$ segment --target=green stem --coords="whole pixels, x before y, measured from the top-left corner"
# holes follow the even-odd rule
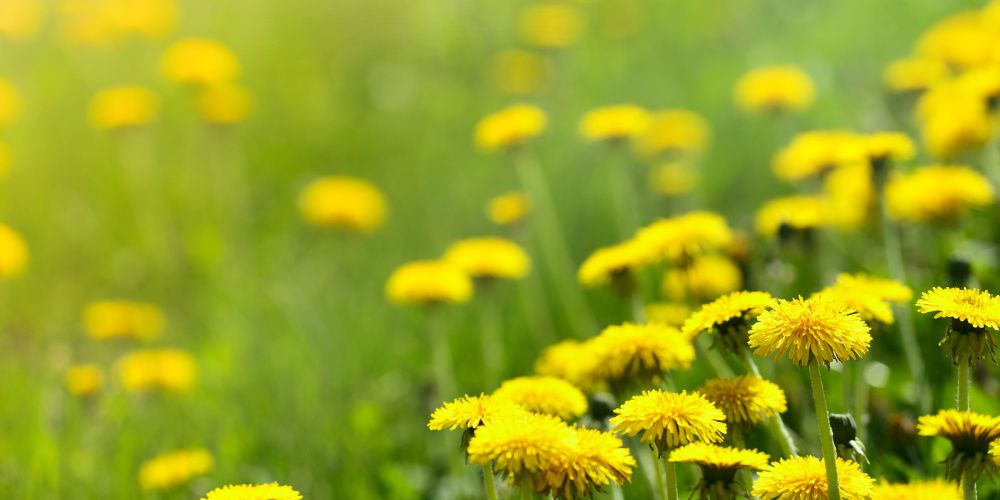
[[[630,295],[630,305],[631,305],[633,321],[639,324],[645,324],[648,320],[645,311],[643,301],[638,291],[633,291]]]
[[[857,426],[857,439],[863,443],[867,440],[867,429],[868,417],[867,413],[869,393],[869,387],[864,376],[866,365],[865,358],[861,358],[852,363],[846,364],[853,367],[854,382],[853,399],[853,413],[855,417]]]
[[[970,379],[969,375],[971,360],[966,359],[959,363],[958,372],[957,388],[958,398],[958,411],[971,411],[970,396]]]
[[[612,180],[616,205],[615,209],[618,215],[618,224],[619,234],[622,239],[626,239],[632,236],[638,227],[641,219],[636,201],[636,195],[631,170],[632,166],[628,160],[622,153],[627,153],[627,151],[621,151],[616,147],[610,152],[613,157],[607,166],[612,170],[610,173]]]
[[[609,487],[612,500],[624,500],[624,496],[621,487],[615,483],[611,483]]]
[[[503,319],[500,313],[498,298],[491,294],[483,298],[482,324],[481,341],[482,359],[485,375],[486,387],[495,387],[498,383],[506,363],[506,351],[503,339]]]
[[[675,463],[671,462],[665,457],[664,460],[666,469],[665,473],[666,497],[667,500],[678,500],[679,496],[677,484]]]
[[[706,360],[716,375],[723,378],[732,378],[735,374],[728,364],[717,351],[711,349],[708,343],[707,335],[698,335],[695,341],[695,345],[698,351],[698,355]]]
[[[778,442],[785,457],[793,457],[797,456],[797,450],[793,439],[790,432],[778,412],[774,412],[767,422],[767,425],[772,435]],[[748,347],[741,349],[741,357],[749,372],[758,378],[762,378],[760,371]]]
[[[439,398],[442,402],[453,396],[455,389],[455,379],[452,364],[452,355],[448,339],[441,327],[438,312],[428,308],[425,319],[428,335],[431,346],[435,378]]]
[[[963,496],[964,500],[977,500],[978,497],[977,492],[976,482],[972,471],[967,471],[964,476],[962,483],[963,483]]]
[[[655,482],[660,500],[666,500],[668,497],[667,485],[664,477],[665,471],[661,471],[660,461],[654,458],[652,462],[653,463],[655,478]]]
[[[498,496],[496,488],[494,474],[492,466],[492,462],[488,462],[483,466],[484,484],[487,500],[498,500]]]
[[[816,410],[817,422],[828,483],[828,500],[840,500],[840,493],[836,457],[831,426],[829,422],[829,413],[821,376],[819,364],[815,362],[809,364],[809,371]]]

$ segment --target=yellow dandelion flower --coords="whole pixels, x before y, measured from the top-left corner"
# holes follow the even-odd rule
[[[0,127],[4,127],[8,126],[16,119],[20,112],[21,106],[21,99],[17,90],[8,80],[0,78]]]
[[[942,61],[951,65],[965,68],[979,66],[989,63],[994,59],[996,47],[1000,41],[1000,37],[981,22],[978,12],[972,11],[964,11],[941,20],[921,36],[917,43],[916,52],[918,56]]]
[[[594,287],[605,284],[616,279],[625,277],[629,272],[646,264],[648,259],[648,251],[636,240],[629,240],[622,243],[596,250],[587,258],[579,268],[577,276],[579,283],[586,287]]]
[[[489,238],[477,238],[462,240],[451,245],[445,253],[444,260],[449,262],[466,272],[470,276],[476,278],[491,278],[520,279],[527,275],[530,267],[530,260],[522,248],[514,242],[506,239],[493,237]]]
[[[676,328],[680,328],[691,314],[691,309],[686,305],[682,303],[650,303],[645,306],[646,316],[651,323],[660,323],[671,326]]]
[[[502,194],[489,200],[487,207],[487,214],[489,218],[494,224],[506,226],[515,224],[525,219],[531,210],[531,203],[527,196],[523,193],[514,191]]]
[[[740,268],[729,258],[719,255],[705,255],[694,258],[683,271],[686,290],[689,294],[702,300],[712,300],[722,295],[743,289],[743,277]]]
[[[710,127],[703,117],[692,111],[681,109],[670,109],[655,112],[652,116],[645,133],[638,138],[637,148],[642,154],[654,156],[670,153],[689,155],[701,153],[708,147],[711,135]]]
[[[242,86],[230,83],[220,83],[211,85],[200,89],[197,96],[197,109],[201,118],[209,123],[226,125],[238,123],[246,119],[252,108],[252,98],[250,92]]]
[[[428,426],[429,430],[436,430],[475,429],[498,416],[505,415],[512,411],[516,411],[514,406],[509,401],[497,399],[491,396],[481,394],[477,396],[464,396],[443,404],[432,413]]]
[[[540,375],[557,377],[585,390],[593,390],[598,382],[594,379],[596,367],[600,360],[596,354],[592,342],[580,342],[573,340],[566,340],[553,345],[546,348],[535,364],[535,372]]]
[[[30,258],[28,246],[20,234],[7,225],[0,223],[0,277],[5,278],[14,278],[24,273],[28,266]]]
[[[534,490],[539,493],[549,494],[558,499],[577,499],[590,498],[595,491],[603,491],[604,487],[611,483],[621,485],[630,481],[636,463],[628,448],[624,447],[620,439],[609,433],[587,428],[574,428],[575,442],[568,460],[558,461],[549,466],[544,475],[535,478]]]
[[[690,341],[675,328],[660,324],[638,324],[626,323],[608,327],[590,341],[596,361],[593,374],[593,379],[606,381],[614,387],[630,386],[636,383],[659,381],[665,371],[683,369],[688,369],[695,357],[694,349]]]
[[[754,449],[741,449],[726,447],[705,443],[692,443],[672,451],[669,456],[669,461],[675,463],[691,463],[697,465],[701,471],[702,477],[693,489],[705,498],[713,497],[708,492],[726,491],[733,498],[737,498],[742,492],[742,486],[736,484],[736,473],[742,470],[760,470],[767,467],[769,458],[767,454]]]
[[[302,500],[302,495],[291,487],[273,482],[273,483],[250,485],[251,484],[239,485],[232,485],[220,487],[210,491],[201,500]]]
[[[694,211],[681,215],[656,221],[640,229],[634,238],[643,249],[650,253],[650,260],[666,259],[674,262],[688,260],[697,255],[729,247],[734,238],[732,230],[723,216],[709,211]]]
[[[376,186],[365,180],[339,176],[331,176],[318,179],[307,185],[300,194],[298,201],[299,210],[307,222],[315,225],[366,233],[370,233],[383,226],[388,210],[387,203],[384,196]]]
[[[795,136],[792,141],[775,155],[772,164],[773,171],[780,179],[788,181],[798,181],[822,174],[836,166],[858,162],[865,159],[865,144],[861,137],[851,132],[836,130],[830,131],[822,130],[801,133]]]
[[[497,53],[493,58],[491,65],[492,80],[496,88],[504,93],[516,95],[527,95],[539,92],[547,85],[551,76],[552,70],[549,60],[545,56],[528,50],[510,49]]]
[[[915,155],[916,150],[913,141],[905,134],[897,132],[878,132],[863,137],[863,143],[867,157],[874,162],[897,161],[906,161],[912,159]]]
[[[78,364],[70,367],[65,374],[65,383],[67,388],[70,393],[76,396],[90,396],[100,391],[104,384],[104,373],[100,366],[92,364]]]
[[[474,136],[476,146],[485,151],[507,150],[514,148],[539,135],[546,130],[548,118],[544,111],[535,106],[524,104],[519,104],[508,107],[484,117],[476,126]]]
[[[862,289],[851,289],[834,285],[823,289],[815,293],[812,297],[821,297],[839,302],[846,308],[857,312],[867,322],[875,321],[887,325],[894,324],[894,315],[890,304],[881,297]]]
[[[835,281],[835,286],[845,289],[852,290],[864,290],[885,300],[892,302],[907,302],[911,300],[913,295],[912,289],[905,285],[897,281],[891,279],[875,277],[863,274],[851,274],[843,273],[838,275]]]
[[[818,458],[810,456],[782,459],[769,465],[757,476],[751,495],[758,496],[763,500],[828,500],[827,479],[824,462]],[[864,473],[856,462],[836,458],[841,499],[846,500],[867,500],[873,497],[874,479]]]
[[[85,330],[89,337],[99,340],[104,340],[128,338],[147,340],[159,337],[164,329],[165,319],[161,310],[154,305],[147,303],[122,300],[105,300],[90,303],[84,308],[82,321]]]
[[[120,358],[117,363],[117,371],[122,384],[126,390],[135,392],[158,389],[170,392],[187,392],[193,387],[197,377],[197,364],[191,355],[178,349],[152,349],[134,351]]]
[[[990,456],[990,448],[992,443],[1000,438],[1000,418],[971,412],[952,410],[943,410],[934,415],[927,415],[919,417],[917,429],[920,436],[947,438],[951,443],[953,448],[945,460],[946,479],[961,480],[966,473],[971,473],[973,481],[985,472],[996,472],[998,468]]]
[[[594,109],[586,113],[580,121],[579,130],[581,135],[589,141],[617,141],[637,137],[646,132],[650,125],[651,117],[648,111],[638,106],[630,104],[624,104]]]
[[[947,64],[937,59],[933,59],[916,57],[917,58],[907,58],[894,61],[883,72],[883,82],[888,89],[896,93],[915,92],[922,91],[949,77],[949,70]]]
[[[873,180],[873,168],[871,163],[864,162],[850,164],[836,167],[824,177],[823,182],[825,216],[830,225],[843,229],[854,229],[862,226],[867,220],[875,201],[875,188]]]
[[[574,454],[576,434],[573,429],[557,417],[527,412],[516,412],[504,418],[498,418],[479,428],[469,442],[467,450],[470,462],[483,465],[493,462],[496,471],[512,477],[520,477],[525,473],[529,474],[542,472],[548,469],[554,464],[570,460]]]
[[[986,177],[968,167],[956,165],[935,165],[920,168],[908,174],[895,176],[889,180],[885,192],[886,203],[890,215],[896,220],[912,222],[949,221],[962,216],[971,209],[991,205],[994,200],[994,191]]]
[[[845,361],[862,357],[868,352],[871,340],[870,329],[856,312],[844,308],[839,302],[821,296],[808,299],[779,300],[777,304],[760,314],[757,321],[749,330],[749,346],[758,357],[775,354],[778,359],[787,354],[790,361],[799,366],[805,366],[812,363],[827,364],[834,360]]]
[[[548,376],[535,376],[533,377],[519,377],[505,381],[491,396],[496,400],[509,402],[529,411],[557,416],[566,420],[581,416],[587,411],[587,399],[583,392],[564,379]]]
[[[785,395],[781,388],[773,383],[753,375],[744,375],[730,378],[717,378],[708,380],[698,391],[723,412],[729,425],[754,425],[772,417],[776,413],[783,413],[788,409]]]
[[[165,490],[185,484],[193,478],[203,475],[212,469],[214,462],[212,455],[208,451],[201,449],[191,449],[172,452],[158,456],[142,464],[138,475],[139,483],[143,490]]]
[[[992,136],[995,126],[986,104],[982,99],[946,81],[930,89],[921,96],[917,109],[922,141],[929,152],[934,158],[947,159],[955,157],[964,152],[983,147]]]
[[[743,109],[750,112],[764,111],[769,112],[793,112],[802,111],[809,107],[815,99],[815,87],[810,76],[796,66],[788,65],[781,65],[757,68],[742,76],[736,85],[734,94],[737,104]]]
[[[669,393],[658,390],[650,390],[632,398],[615,410],[615,415],[609,421],[615,432],[631,436],[641,434],[641,441],[656,446],[661,456],[665,456],[670,450],[697,441],[712,443],[722,441],[727,429],[723,412],[698,393]]]
[[[157,96],[149,89],[139,86],[123,86],[104,90],[95,95],[91,102],[89,112],[89,120],[92,126],[102,129],[117,129],[142,125],[149,123],[156,119],[159,103]]]
[[[583,29],[583,17],[573,5],[551,2],[549,3],[539,3],[529,6],[523,10],[520,19],[520,33],[522,38],[531,45],[543,48],[562,48],[573,44],[580,36]]]
[[[818,196],[794,195],[775,199],[768,202],[757,211],[755,218],[755,226],[759,234],[770,237],[776,236],[783,226],[799,230],[815,229],[828,224],[828,213],[826,201]]]
[[[389,301],[393,303],[403,305],[407,304],[430,305],[446,303],[463,303],[469,300],[474,289],[470,277],[458,267],[445,261],[416,261],[402,265],[393,272],[386,285],[386,294]]]
[[[872,498],[880,500],[962,500],[962,493],[956,484],[940,479],[933,479],[902,484],[881,483],[875,487]]]
[[[176,0],[108,0],[104,5],[107,17],[108,29],[121,36],[128,35],[136,35],[151,38],[160,38],[166,35],[174,29],[179,14]]]
[[[721,335],[726,335],[735,330],[747,331],[749,320],[757,316],[767,308],[775,304],[776,300],[768,292],[752,291],[738,291],[721,297],[704,305],[684,322],[681,331],[687,338],[693,338],[703,332],[714,330]]]
[[[648,181],[650,187],[653,192],[668,197],[674,197],[683,195],[692,192],[697,184],[697,175],[693,168],[687,164],[676,162],[671,163],[659,164],[651,169]]]
[[[1000,329],[1000,298],[992,295],[988,292],[974,289],[935,287],[928,291],[924,292],[916,304],[919,312],[924,313],[935,313],[933,318],[949,318],[963,322],[974,328],[989,328],[995,330]]]
[[[240,61],[230,49],[218,41],[205,38],[185,38],[172,44],[163,55],[161,62],[161,72],[170,80],[180,84],[193,85],[211,85],[232,82],[239,76],[241,69]]]
[[[28,40],[38,33],[44,19],[46,11],[45,4],[42,0],[7,0],[0,3],[0,37],[16,40]]]

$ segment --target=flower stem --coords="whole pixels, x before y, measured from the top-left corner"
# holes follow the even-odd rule
[[[972,471],[967,471],[963,479],[963,495],[964,500],[977,500],[978,496],[977,493],[976,482]]]
[[[494,293],[490,293],[484,298],[481,315],[482,321],[481,343],[482,359],[485,375],[486,387],[495,387],[498,383],[506,363],[506,351],[503,340],[503,320],[500,310],[499,298]],[[495,292],[494,289],[487,292]]]
[[[707,335],[698,335],[695,341],[695,345],[699,356],[704,358],[718,377],[726,378],[730,378],[734,376],[734,372],[723,358],[719,354],[717,351],[711,349],[708,343]]]
[[[660,500],[668,500],[668,494],[667,485],[664,477],[665,471],[661,471],[660,461],[654,458],[653,463],[655,474],[655,481],[658,495]]]
[[[665,456],[664,461],[666,469],[665,474],[665,498],[668,500],[678,500],[679,496],[677,485],[676,472],[676,468],[674,463],[669,461]]]
[[[970,396],[970,379],[969,375],[971,360],[967,359],[959,362],[957,386],[958,410],[960,411],[971,411]]]
[[[772,435],[778,441],[783,453],[786,457],[793,457],[797,456],[797,450],[792,436],[779,413],[774,412],[768,420],[767,424]],[[752,354],[748,348],[743,348],[741,351],[741,357],[748,371],[753,375],[762,379],[759,369],[754,360]]]
[[[857,426],[857,439],[865,443],[867,431],[867,403],[869,391],[868,386],[864,378],[865,360],[861,358],[852,363],[845,364],[844,369],[844,374],[845,402],[851,408],[850,413],[854,416]]]
[[[627,151],[623,151],[618,148],[614,148],[609,152],[612,158],[608,166],[612,180],[616,205],[615,209],[618,214],[619,236],[624,239],[631,237],[640,223],[641,217],[637,206],[635,188],[631,170],[633,166],[626,155]]]
[[[449,342],[441,326],[438,311],[427,308],[425,318],[427,333],[431,345],[436,387],[440,400],[445,400],[453,395],[455,390],[455,379],[452,364],[452,356]]]
[[[827,478],[828,500],[840,500],[840,493],[836,457],[831,426],[829,422],[829,414],[820,371],[819,364],[815,362],[809,364],[809,371],[816,410],[817,423]]]
[[[484,465],[483,464],[484,484],[487,500],[498,500],[498,496],[495,484],[495,479],[492,466],[492,462],[489,462]]]

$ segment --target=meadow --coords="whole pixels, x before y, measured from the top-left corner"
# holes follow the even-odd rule
[[[843,498],[1000,498],[1000,459],[986,450],[1000,430],[1000,382],[992,348],[1000,323],[996,246],[999,224],[993,188],[1000,179],[995,109],[1000,90],[1000,4],[954,0],[897,3],[856,0],[668,2],[637,0],[464,1],[0,0],[0,497],[15,499],[296,499],[519,498],[828,498],[829,470],[812,463],[797,494],[776,464],[789,457],[789,438],[800,456],[831,456],[816,394],[819,374],[830,414],[850,414],[856,422],[831,429],[841,457],[852,460],[840,474]],[[669,399],[681,391],[710,407],[691,421],[703,422],[720,411],[695,392],[708,380],[755,371],[778,387],[782,400],[745,425],[660,433],[630,414],[627,403],[648,394]],[[713,480],[692,462],[721,459],[717,447],[671,465],[670,455],[690,441],[761,451]],[[706,304],[746,289],[771,294],[700,330],[687,320]],[[528,376],[523,396],[483,396],[478,409],[442,406],[458,397],[493,394],[504,380]],[[911,89],[886,77],[891,63],[908,58],[931,61],[932,75],[913,71]],[[598,429],[610,463],[580,465],[586,426]],[[948,425],[920,417],[966,418],[972,410],[976,434],[953,449]],[[821,137],[781,167],[775,157],[808,131],[845,131]],[[635,322],[634,343],[608,355],[608,329]],[[842,286],[841,273],[890,280],[911,293],[880,295],[884,281]],[[779,75],[746,91],[758,101],[736,91],[753,70],[777,67]],[[929,165],[964,165],[908,186],[900,181]],[[505,244],[456,249],[454,242],[481,237],[504,237]],[[770,201],[795,194],[809,199],[765,212]],[[931,42],[920,42],[947,18],[955,27]],[[531,433],[490,448],[487,439],[504,440],[504,429]],[[434,265],[399,274],[414,261],[435,261]],[[913,483],[892,494],[887,483]]]

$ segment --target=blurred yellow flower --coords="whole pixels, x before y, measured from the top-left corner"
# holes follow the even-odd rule
[[[284,485],[280,485],[275,482],[270,483],[258,484],[230,485],[216,488],[208,492],[201,500],[302,500],[302,495],[290,486]]]
[[[247,89],[238,85],[226,83],[221,83],[208,86],[200,89],[197,98],[197,106],[198,112],[202,119],[209,123],[222,124],[234,124],[242,121],[250,114],[252,107],[252,97]]]
[[[872,162],[859,162],[841,166],[833,169],[823,178],[824,206],[824,213],[827,221],[830,225],[842,229],[855,229],[861,227],[867,221],[875,202],[875,188],[873,180]]]
[[[884,191],[888,212],[895,220],[911,222],[948,222],[960,217],[973,208],[979,208],[991,205],[994,200],[994,191],[988,179],[980,173],[968,167],[959,165],[933,165],[919,168],[907,174],[901,174],[891,177]]]
[[[712,300],[722,295],[742,289],[743,285],[743,279],[741,270],[733,261],[724,256],[711,254],[696,257],[682,270],[671,270],[682,273],[685,295],[689,295],[702,300]]]
[[[977,11],[963,11],[945,18],[937,23],[921,36],[917,43],[916,52],[918,56],[938,60],[948,64],[963,68],[985,65],[996,60],[996,49],[1000,43],[1000,35],[983,24]]]
[[[875,487],[872,498],[880,500],[962,500],[962,493],[957,484],[940,479],[932,479],[907,483],[892,484],[883,482]]]
[[[498,401],[505,401],[518,406],[528,411],[556,416],[568,420],[578,417],[586,413],[588,406],[586,397],[582,391],[563,379],[550,376],[516,377],[503,382],[497,390],[493,392],[492,397]]]
[[[592,379],[609,383],[613,387],[619,388],[659,382],[666,371],[688,369],[695,358],[694,345],[675,328],[662,324],[640,324],[627,323],[607,327],[599,335],[587,342],[594,357]]]
[[[21,235],[5,224],[0,223],[0,277],[5,278],[12,278],[20,275],[27,269],[29,262],[29,250],[27,245]]]
[[[536,374],[557,377],[585,390],[592,390],[600,383],[596,379],[596,367],[600,360],[595,350],[593,341],[581,342],[573,340],[565,340],[546,348],[534,366]]]
[[[596,287],[626,276],[628,272],[641,266],[648,262],[648,251],[635,240],[628,240],[624,242],[595,250],[583,263],[578,270],[577,277],[579,283],[586,287]]]
[[[870,323],[874,321],[887,325],[894,324],[894,315],[889,303],[882,298],[863,289],[853,289],[834,285],[823,289],[813,295],[840,302],[845,307],[856,312],[866,321]]]
[[[913,293],[912,289],[904,284],[891,279],[875,277],[863,274],[851,274],[843,273],[837,276],[834,286],[849,290],[864,290],[885,300],[892,302],[906,302],[912,299]]]
[[[729,425],[754,425],[770,418],[776,413],[783,413],[788,409],[784,391],[774,383],[753,375],[744,375],[730,378],[717,378],[708,380],[698,391],[723,412]]]
[[[981,148],[989,139],[993,132],[995,124],[988,111],[986,102],[959,82],[947,81],[933,87],[922,95],[918,101],[916,113],[921,130],[922,141],[931,155],[937,158],[951,158],[965,151]]]
[[[695,442],[701,441],[711,443],[723,441],[727,429],[724,413],[698,393],[670,393],[657,390],[647,390],[633,397],[614,410],[616,415],[608,421],[616,433],[632,436],[641,434],[641,442],[656,446],[661,456],[667,456],[670,450]]]
[[[649,253],[648,260],[653,261],[665,259],[674,262],[685,261],[703,253],[728,247],[733,241],[733,233],[725,218],[717,213],[706,211],[694,211],[666,219],[660,219],[640,229],[636,234],[635,239],[640,248]]]
[[[840,165],[859,162],[865,159],[866,148],[863,138],[851,132],[841,131],[811,131],[797,134],[790,143],[776,154],[772,163],[773,170],[780,179],[788,181],[799,181],[822,174],[831,169]]]
[[[680,328],[691,314],[691,309],[686,305],[682,303],[676,303],[663,302],[659,303],[650,303],[645,306],[645,312],[650,323],[660,323],[671,326],[676,328]]]
[[[532,51],[516,49],[509,49],[498,53],[493,57],[491,68],[492,81],[497,89],[503,93],[515,95],[528,95],[537,93],[546,87],[551,77],[552,70],[548,59],[543,55]]]
[[[118,374],[125,389],[132,392],[148,391],[158,389],[170,392],[186,392],[191,389],[196,381],[198,369],[196,362],[190,354],[177,349],[151,349],[134,351],[120,358],[117,364]]]
[[[41,0],[5,0],[0,3],[0,37],[16,40],[25,40],[31,38],[38,33],[46,14],[45,3]]]
[[[16,88],[6,79],[0,78],[0,127],[4,127],[8,126],[16,119],[19,114],[21,106],[21,98]]]
[[[475,429],[493,419],[507,414],[515,410],[515,405],[509,401],[497,399],[491,396],[481,394],[477,396],[464,396],[443,404],[432,413],[431,418],[427,425],[430,430],[436,430]]]
[[[152,122],[157,116],[159,104],[156,94],[147,88],[139,86],[123,86],[106,89],[97,93],[91,101],[89,113],[89,121],[94,127],[104,129],[114,129],[142,125]]]
[[[827,477],[824,461],[811,455],[780,460],[769,465],[760,473],[754,482],[751,494],[765,500],[828,500]],[[864,473],[856,462],[837,458],[836,466],[842,500],[868,500],[873,498],[874,479]]]
[[[768,454],[752,449],[740,449],[697,442],[676,449],[669,454],[669,461],[677,463],[691,463],[698,466],[702,474],[700,481],[693,487],[694,491],[699,493],[702,498],[712,498],[718,496],[725,498],[738,498],[745,493],[745,487],[736,480],[736,473],[741,470],[760,470],[767,467],[769,458]]]
[[[760,314],[749,332],[749,346],[756,355],[764,357],[774,354],[779,359],[786,354],[791,362],[799,366],[804,366],[814,363],[825,365],[835,360],[846,361],[862,357],[868,352],[871,341],[870,329],[856,312],[846,309],[840,302],[821,296],[808,299],[780,300],[769,309]]]
[[[583,29],[583,19],[579,11],[573,5],[562,3],[549,2],[547,3],[538,3],[528,6],[522,11],[520,19],[520,31],[522,39],[530,45],[543,48],[559,48],[566,47],[577,41]]]
[[[403,305],[407,304],[430,305],[449,303],[463,303],[469,300],[473,292],[473,286],[470,277],[458,267],[445,261],[415,261],[403,265],[394,270],[386,285],[386,294],[389,301],[393,303]]]
[[[649,184],[653,192],[668,197],[674,197],[683,195],[691,192],[695,189],[697,182],[697,175],[693,168],[685,163],[674,162],[655,165],[649,173]]]
[[[801,111],[809,107],[815,99],[815,89],[812,79],[798,67],[790,65],[780,65],[757,68],[743,75],[737,83],[735,89],[735,98],[738,105],[746,111],[789,112]]]
[[[131,338],[147,340],[159,337],[163,331],[165,320],[163,313],[154,305],[146,303],[121,300],[107,300],[90,303],[83,310],[83,325],[88,335],[92,338],[100,340]]]
[[[648,111],[638,106],[630,104],[623,104],[598,108],[588,112],[582,117],[579,126],[579,131],[582,136],[589,141],[618,141],[638,137],[647,131],[651,122],[651,117]]]
[[[366,233],[374,232],[383,225],[388,210],[385,198],[376,186],[365,180],[340,176],[328,176],[313,181],[304,188],[298,199],[299,210],[307,222],[315,225]]]
[[[783,225],[798,230],[814,229],[827,225],[827,206],[825,200],[818,196],[804,196],[796,195],[774,199],[768,202],[757,211],[755,218],[755,226],[759,234],[770,237],[776,236]]]
[[[898,132],[877,132],[863,136],[862,141],[866,152],[866,156],[873,162],[898,161],[907,161],[911,159],[915,156],[916,149],[914,143],[906,134]]]
[[[530,259],[521,247],[517,243],[503,238],[491,237],[461,240],[451,245],[445,253],[444,259],[458,267],[474,278],[487,278],[520,279],[527,275],[530,268]]]
[[[476,145],[484,151],[508,150],[521,145],[528,140],[539,135],[544,132],[547,126],[547,117],[544,111],[535,106],[526,104],[513,105],[488,115],[479,121],[475,129],[474,137]]]
[[[110,44],[131,35],[149,38],[161,38],[173,30],[176,25],[179,10],[175,0],[62,0],[60,4],[61,22],[60,30],[70,41],[81,44],[94,45]]]
[[[158,490],[165,490],[182,485],[194,478],[205,474],[212,469],[214,462],[212,454],[203,449],[191,449],[167,453],[156,457],[142,464],[139,471],[139,483],[144,491]]]
[[[947,64],[937,59],[923,58],[922,57],[900,59],[892,62],[883,73],[883,81],[888,89],[898,93],[922,91],[945,79],[949,76],[949,70]]]
[[[161,70],[168,79],[177,83],[191,85],[213,85],[232,82],[239,76],[241,69],[240,62],[229,48],[217,41],[205,38],[185,38],[172,44],[163,55],[161,61]]]
[[[522,221],[529,213],[531,209],[531,203],[527,196],[523,193],[514,191],[502,194],[490,199],[487,206],[487,215],[492,222],[498,225],[511,225]]]
[[[90,396],[100,391],[104,384],[104,373],[100,366],[93,364],[78,364],[70,367],[65,374],[65,383],[67,388],[70,393],[76,396]]]
[[[707,148],[711,134],[710,127],[704,118],[695,112],[681,109],[668,109],[653,113],[645,134],[638,137],[638,148],[641,153],[653,156],[671,153],[676,153],[684,155],[694,155],[702,152]]]

